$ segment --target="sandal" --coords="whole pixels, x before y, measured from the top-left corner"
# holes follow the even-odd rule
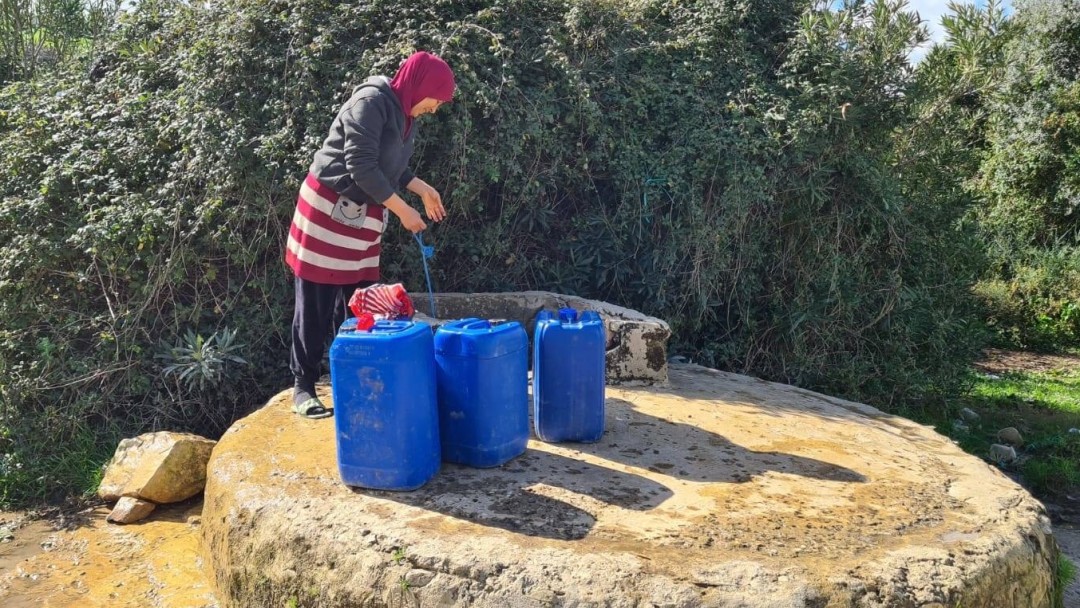
[[[294,403],[292,410],[296,413],[310,419],[319,419],[329,417],[333,415],[333,408],[327,408],[321,403],[317,397],[313,397],[299,403]]]

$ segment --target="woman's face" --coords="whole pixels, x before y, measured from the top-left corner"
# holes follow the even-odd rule
[[[409,114],[414,118],[426,114],[434,113],[444,102],[432,98],[428,97],[414,105]]]

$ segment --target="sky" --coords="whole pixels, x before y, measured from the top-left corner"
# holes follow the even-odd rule
[[[917,11],[928,27],[933,42],[941,41],[945,35],[940,23],[941,16],[948,12],[948,0],[909,0],[910,9]],[[932,43],[918,49],[911,54],[910,58],[913,63],[919,62],[929,49]],[[1007,14],[1012,11],[1012,0],[1004,0],[1003,5]],[[985,5],[985,0],[975,0],[976,5],[981,6]]]

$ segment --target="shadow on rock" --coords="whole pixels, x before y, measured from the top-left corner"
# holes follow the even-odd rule
[[[855,471],[823,461],[789,454],[748,450],[715,433],[688,424],[678,423],[639,412],[631,403],[618,399],[607,399],[607,429],[601,441],[593,444],[558,443],[558,454],[534,448],[501,466],[484,470],[445,463],[436,477],[422,488],[412,492],[355,491],[483,525],[500,528],[525,535],[572,541],[586,536],[596,523],[596,515],[605,505],[633,511],[648,511],[661,505],[675,492],[656,477],[661,475],[680,480],[711,483],[742,483],[771,470],[821,480],[864,483],[865,478]],[[648,476],[623,470],[630,467],[651,471]],[[623,466],[595,464],[597,459]],[[592,458],[574,457],[575,452]]]
[[[820,460],[778,452],[758,452],[744,448],[715,433],[693,425],[675,422],[640,412],[632,403],[610,397],[606,402],[606,427],[604,436],[599,442],[590,444],[564,444],[573,450],[680,479],[702,482],[741,483],[769,471],[791,474],[814,479],[845,482],[865,482],[866,478],[856,471]]]
[[[871,407],[790,385],[772,382],[734,372],[723,371],[688,363],[669,363],[670,385],[655,385],[640,389],[644,392],[660,395],[669,395],[678,399],[714,401],[742,404],[754,407],[761,415],[781,417],[794,412],[804,415],[813,415],[827,420],[882,419],[887,421],[891,415]]]
[[[529,448],[525,453],[500,467],[479,469],[444,463],[435,478],[419,490],[411,492],[388,492],[354,489],[358,493],[384,498],[479,524],[496,527],[527,535],[564,540],[580,539],[586,536],[597,520],[593,513],[606,504],[629,510],[642,511],[656,507],[672,495],[672,491],[664,485],[646,477],[615,470],[564,456]]]

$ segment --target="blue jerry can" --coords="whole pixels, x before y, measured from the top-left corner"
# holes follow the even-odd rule
[[[440,450],[432,333],[430,326],[422,322],[378,320],[370,330],[357,330],[354,317],[342,324],[330,348],[330,364],[338,463],[342,480],[346,485],[383,490],[411,490],[420,487],[434,476],[440,465]]]
[[[533,392],[534,423],[537,436],[547,442],[573,441],[578,442],[594,442],[600,439],[604,431],[605,379],[605,352],[606,342],[603,322],[595,311],[584,311],[578,319],[578,310],[563,307],[555,318],[549,311],[542,311],[538,314],[534,331]]]
[[[528,406],[528,336],[518,322],[510,322],[493,325],[487,320],[468,318],[441,325],[435,335],[435,355],[442,455],[444,461],[478,467],[492,467],[500,465],[524,452],[529,437]]]

